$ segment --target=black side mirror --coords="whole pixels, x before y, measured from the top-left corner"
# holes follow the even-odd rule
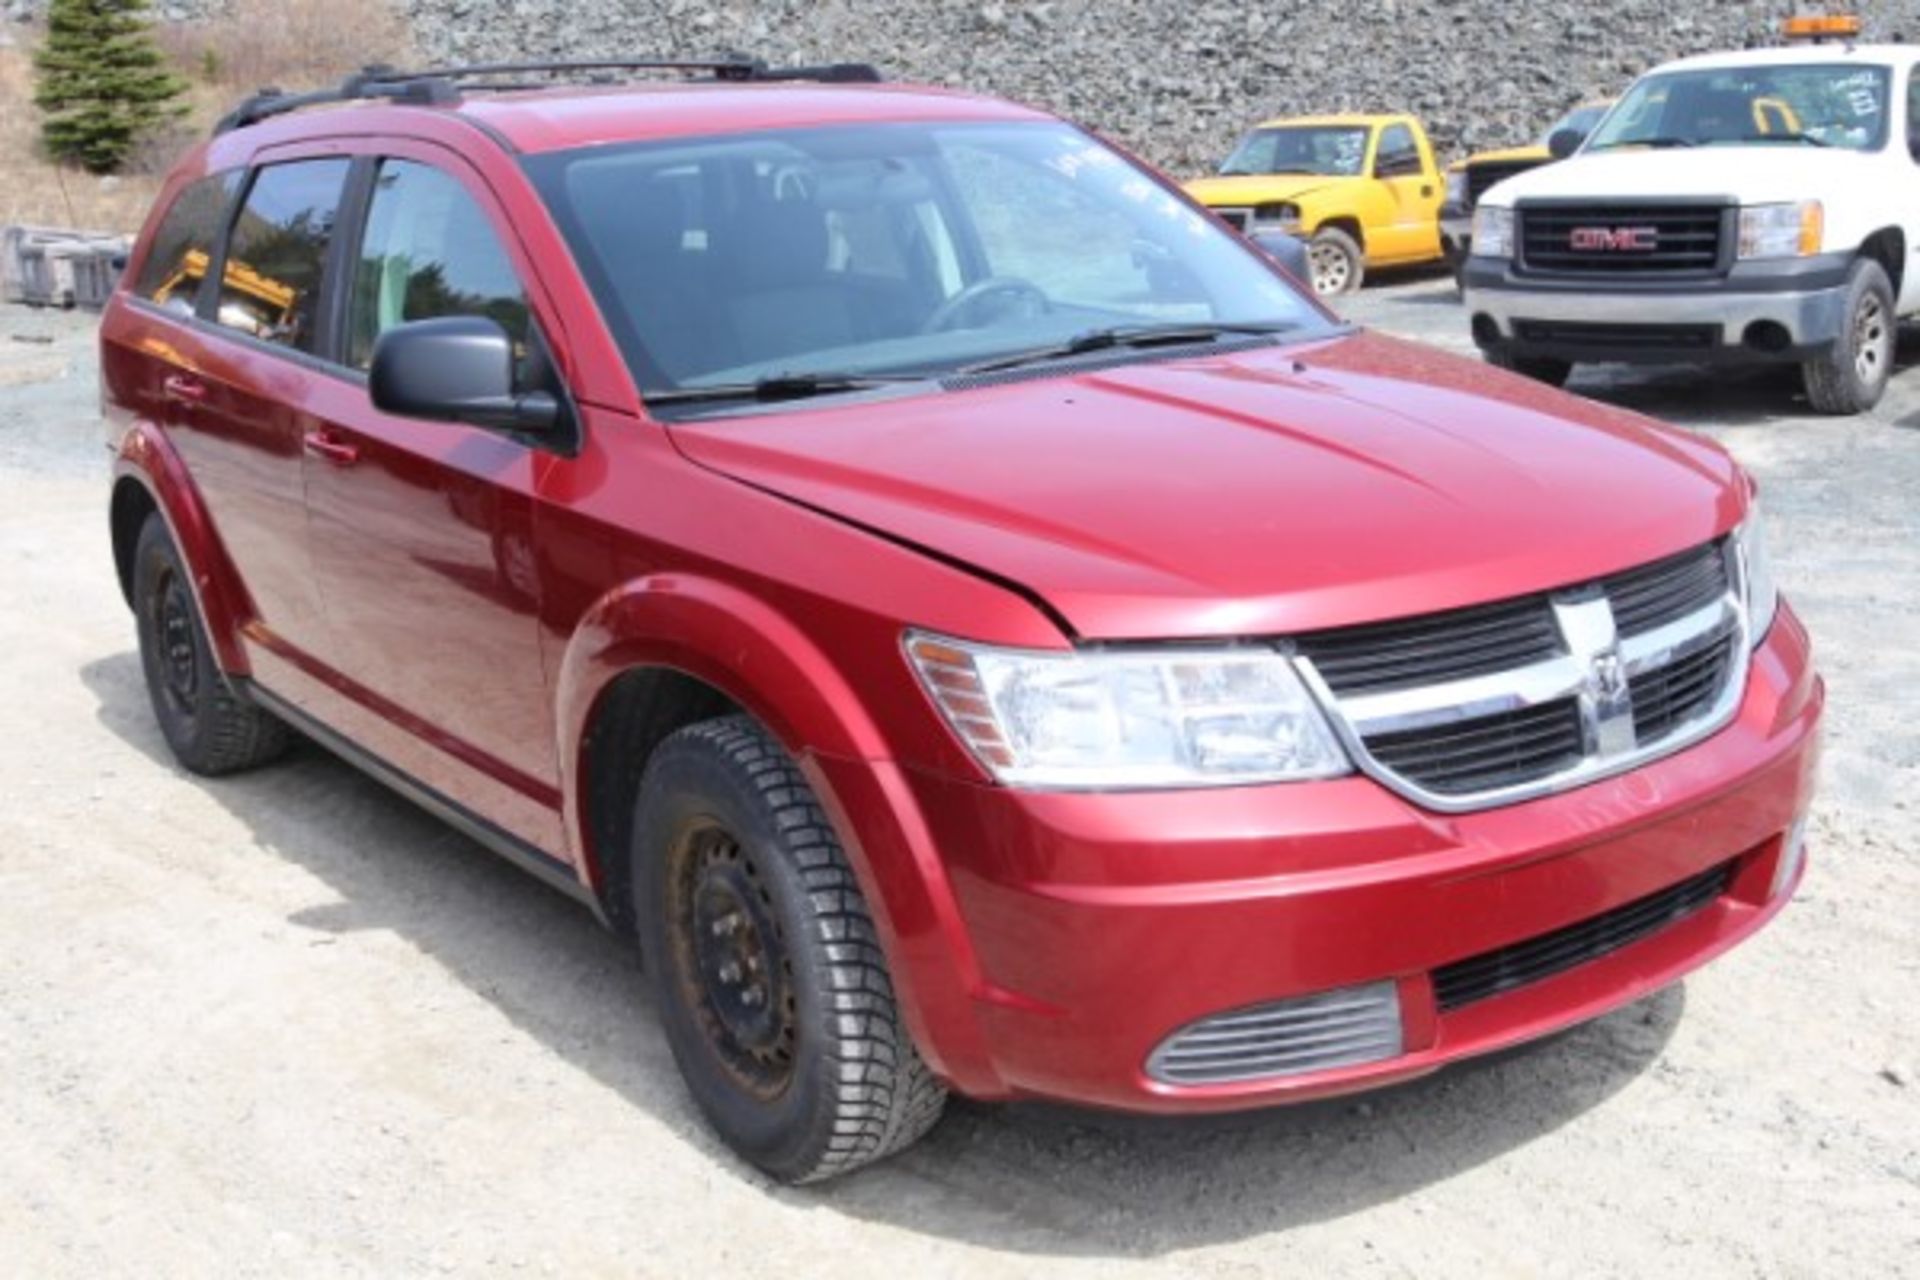
[[[1548,150],[1553,159],[1565,159],[1579,149],[1588,135],[1579,130],[1566,128],[1554,131],[1548,138]]]
[[[1312,280],[1307,247],[1303,240],[1285,232],[1265,230],[1252,233],[1248,238],[1258,249],[1272,259],[1297,281],[1306,284]]]
[[[457,316],[410,322],[384,332],[375,343],[368,386],[375,407],[398,416],[463,423],[500,430],[539,433],[550,432],[560,424],[560,405],[553,395],[543,391],[514,392],[514,353],[510,337],[498,322],[482,316]]]

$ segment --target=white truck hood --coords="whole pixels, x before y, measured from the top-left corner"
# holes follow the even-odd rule
[[[1629,149],[1581,154],[1516,175],[1492,187],[1480,200],[1484,205],[1509,206],[1524,198],[1586,198],[1601,200],[1689,197],[1730,199],[1745,204],[1818,199],[1828,202],[1866,203],[1877,199],[1870,187],[1881,157],[1847,150],[1783,144],[1764,144],[1662,149]]]

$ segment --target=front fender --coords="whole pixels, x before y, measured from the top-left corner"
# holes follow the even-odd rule
[[[978,1097],[1005,1092],[988,1063],[972,1002],[992,997],[965,929],[945,867],[885,741],[843,673],[791,619],[766,602],[736,587],[696,575],[669,573],[634,580],[601,596],[574,630],[560,662],[556,690],[567,829],[595,891],[605,884],[599,853],[591,846],[585,750],[589,725],[614,680],[635,669],[667,668],[699,680],[722,692],[769,729],[799,762],[836,829],[867,899],[911,1032],[935,1071]]]
[[[218,536],[202,498],[185,465],[158,425],[142,418],[129,425],[119,441],[114,464],[114,505],[122,501],[122,485],[139,484],[166,522],[174,542],[189,569],[190,582],[220,668],[229,675],[245,676],[251,673],[241,640],[241,628],[255,612],[238,574]]]

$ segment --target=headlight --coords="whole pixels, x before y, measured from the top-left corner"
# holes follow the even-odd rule
[[[983,765],[1003,784],[1049,789],[1129,789],[1195,787],[1331,777],[1348,772],[1350,765],[1314,701],[1283,654],[1259,648],[1056,651],[1001,649],[910,632],[904,639],[907,655],[940,712]]]
[[[1446,174],[1444,201],[1448,205],[1463,206],[1467,203],[1467,176],[1465,171],[1453,171]]]
[[[1482,204],[1475,209],[1471,251],[1474,256],[1512,258],[1514,244],[1514,211],[1510,208],[1489,206]]]
[[[1740,259],[1787,258],[1812,255],[1820,251],[1823,234],[1823,205],[1818,201],[1746,206],[1741,208],[1739,218],[1738,255]]]
[[[1733,535],[1749,623],[1749,638],[1756,647],[1764,638],[1776,615],[1779,597],[1766,546],[1760,508],[1757,502],[1750,504],[1747,518]]]
[[[1254,228],[1279,228],[1285,230],[1297,229],[1300,219],[1300,210],[1296,204],[1275,202],[1262,204],[1253,209],[1251,223]]]

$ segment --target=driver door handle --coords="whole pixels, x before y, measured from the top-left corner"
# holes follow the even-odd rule
[[[188,404],[197,404],[203,402],[208,394],[206,384],[199,379],[187,374],[178,373],[167,376],[163,381],[162,390],[167,398],[176,402]]]
[[[322,430],[306,434],[303,438],[303,446],[306,451],[336,466],[352,466],[357,460],[359,451],[356,445],[340,438],[330,431]]]

